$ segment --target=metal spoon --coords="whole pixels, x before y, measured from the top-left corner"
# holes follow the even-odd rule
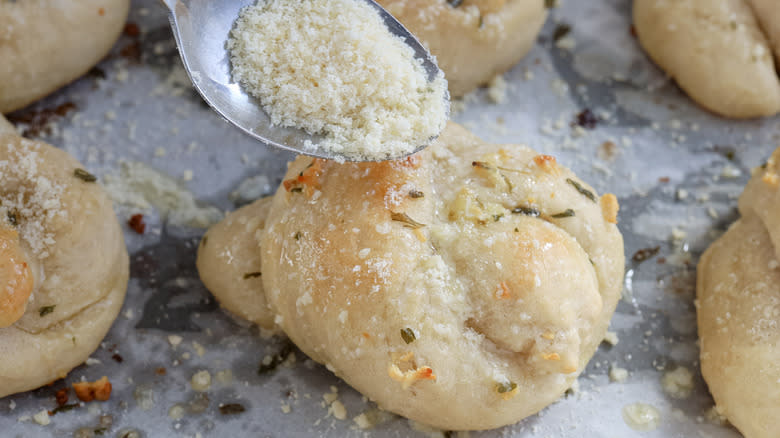
[[[278,148],[316,157],[344,161],[357,161],[354,157],[342,156],[319,150],[305,150],[303,146],[306,139],[317,143],[323,138],[311,135],[301,129],[274,126],[257,99],[244,92],[238,84],[232,81],[229,58],[225,44],[241,9],[257,0],[161,0],[170,11],[170,20],[176,42],[186,70],[196,89],[210,106],[226,120],[261,142]],[[375,7],[391,33],[400,37],[414,50],[416,58],[422,59],[429,81],[433,80],[440,71],[433,57],[406,28],[373,0],[359,0],[365,1]],[[414,152],[421,150],[435,138],[420,146]],[[449,99],[448,93],[444,98]]]

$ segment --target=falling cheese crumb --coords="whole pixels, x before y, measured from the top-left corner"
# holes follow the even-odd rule
[[[305,147],[312,150],[319,149],[353,158],[383,159],[405,155],[426,144],[442,130],[447,118],[446,82],[441,73],[430,82],[421,60],[415,58],[413,49],[400,38],[390,33],[375,8],[364,2],[353,0],[261,0],[242,10],[227,41],[232,67],[233,78],[250,94],[258,98],[274,125],[301,128],[311,134],[322,134],[325,138],[317,144],[308,141]]]

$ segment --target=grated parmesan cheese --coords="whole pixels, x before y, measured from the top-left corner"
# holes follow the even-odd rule
[[[414,58],[414,50],[400,38],[390,33],[376,10],[365,2],[354,0],[259,0],[256,4],[243,8],[227,43],[231,61],[233,78],[250,94],[259,98],[273,125],[303,128],[307,133],[324,135],[324,140],[317,144],[308,141],[305,147],[311,150],[319,149],[357,159],[384,159],[405,155],[426,144],[442,130],[447,118],[447,86],[442,74],[429,83],[422,61]]]
[[[661,418],[659,410],[651,405],[643,403],[634,403],[629,405],[624,406],[622,412],[624,421],[632,428],[639,431],[650,431],[655,430],[660,424]]]
[[[42,161],[37,145],[27,140],[21,140],[20,147],[16,147],[12,144],[3,145],[7,150],[7,160],[0,160],[0,220],[4,220],[12,214],[17,218],[20,237],[29,247],[34,255],[40,259],[48,258],[50,248],[55,244],[54,233],[48,231],[48,225],[54,218],[67,218],[67,213],[60,200],[65,188],[40,173]]]
[[[162,216],[167,216],[171,223],[182,226],[188,226],[198,228],[205,228],[218,221],[223,217],[220,210],[211,206],[201,206],[195,199],[193,194],[181,187],[175,180],[143,163],[126,161],[121,163],[119,174],[104,175],[103,185],[113,202],[119,205],[132,208],[134,213],[138,210],[149,210],[152,206],[156,208]]]

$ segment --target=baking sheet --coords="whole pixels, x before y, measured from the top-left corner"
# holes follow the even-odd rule
[[[624,296],[611,324],[620,341],[614,346],[603,344],[579,380],[579,388],[538,414],[504,429],[467,434],[476,437],[739,437],[737,432],[707,419],[712,401],[699,374],[694,305],[695,263],[700,252],[736,218],[736,199],[754,166],[759,165],[780,141],[778,118],[736,122],[714,117],[695,106],[644,56],[630,30],[630,0],[565,1],[552,14],[531,53],[505,76],[508,83],[507,100],[497,105],[481,89],[454,118],[488,141],[524,143],[555,157],[602,193],[610,190],[621,200],[620,225],[628,257]],[[141,236],[126,228],[132,276],[123,311],[90,364],[77,367],[64,382],[0,400],[0,424],[3,436],[123,436],[131,429],[146,437],[272,436],[454,436],[422,427],[394,415],[377,415],[374,405],[297,350],[277,369],[259,374],[259,364],[289,347],[284,340],[263,338],[257,330],[222,312],[199,280],[194,266],[196,245],[204,230],[173,224],[159,209],[117,206],[120,221],[125,222],[132,214],[144,212],[148,230]],[[138,25],[139,35],[131,27],[117,44],[112,55],[87,76],[13,117],[18,122],[69,102],[76,107],[32,133],[72,153],[105,182],[120,173],[123,161],[143,162],[174,179],[203,205],[230,211],[243,202],[230,196],[245,179],[257,176],[254,195],[275,189],[292,155],[266,149],[232,128],[206,107],[191,88],[180,65],[163,8],[155,0],[134,0],[129,22]],[[52,416],[50,425],[40,426],[30,416],[55,407],[54,391],[80,379],[94,380],[106,375],[114,385],[110,402],[95,402]],[[638,432],[624,422],[622,408],[636,402],[651,404],[660,412],[661,423],[654,431]],[[681,365],[694,372],[694,390],[688,398],[674,399],[661,388],[663,374]],[[324,397],[335,389],[348,414],[345,421],[334,417]],[[570,124],[586,108],[601,119],[594,129],[577,129]],[[206,369],[213,380],[207,392],[193,391],[191,377]],[[365,411],[379,420],[372,429],[361,430],[352,419]],[[658,254],[639,264],[630,259],[639,249],[659,247]],[[630,374],[624,383],[609,382],[611,367],[625,368]],[[236,414],[221,414],[220,405],[240,404],[247,410]],[[569,34],[555,44],[551,36],[565,24],[572,26]]]

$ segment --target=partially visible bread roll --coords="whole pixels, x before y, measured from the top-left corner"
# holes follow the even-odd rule
[[[73,368],[83,363],[98,346],[114,321],[123,303],[129,274],[129,262],[123,236],[107,194],[72,156],[61,150],[40,142],[30,141],[17,136],[0,116],[0,272],[0,277],[21,279],[18,272],[8,272],[9,261],[16,266],[26,265],[33,276],[32,288],[20,287],[9,280],[0,294],[0,380],[0,397],[18,392],[34,389],[63,377]],[[24,293],[30,296],[19,303],[6,295]],[[20,303],[22,308],[11,308]]]
[[[633,6],[633,19],[640,43],[654,61],[671,76],[690,97],[703,107],[722,116],[736,118],[748,118],[774,115],[780,111],[780,83],[773,58],[771,41],[777,44],[778,8],[775,0],[751,0],[760,14],[757,18],[749,0],[635,0]],[[758,20],[765,26],[763,32]]]
[[[780,425],[778,410],[780,403],[780,298],[780,221],[776,218],[780,208],[778,165],[780,161],[779,148],[763,169],[759,169],[748,184],[739,201],[739,209],[742,216],[724,235],[709,247],[702,257],[697,270],[698,325],[701,344],[701,361],[702,373],[721,413],[748,438],[776,438]]]
[[[83,75],[107,54],[122,30],[129,10],[129,0],[81,0],[77,1],[55,0],[26,0],[22,1],[0,1],[0,86],[0,113],[8,113],[25,106]]]
[[[445,72],[451,94],[455,97],[462,96],[477,87],[486,84],[498,74],[504,73],[519,61],[532,47],[548,13],[542,0],[467,0],[459,1],[437,0],[379,0],[377,1],[400,21],[436,56],[439,67]]]

